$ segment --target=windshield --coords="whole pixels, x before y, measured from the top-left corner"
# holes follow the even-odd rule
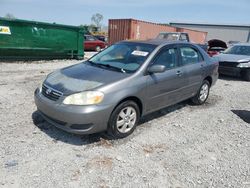
[[[149,44],[137,43],[127,42],[129,43],[121,43],[113,45],[98,54],[90,59],[91,60],[87,61],[93,65],[102,67],[126,73],[131,73],[136,71],[145,61],[150,54],[155,48],[157,46]]]
[[[234,46],[224,51],[226,52],[223,53],[228,54],[243,55],[249,55],[250,57],[250,46],[242,46],[236,45],[238,46]]]

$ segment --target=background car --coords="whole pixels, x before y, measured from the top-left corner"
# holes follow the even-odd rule
[[[241,42],[237,41],[228,41],[228,45],[231,46],[236,45],[234,44],[239,44]]]
[[[222,54],[215,56],[214,57],[218,59],[219,63],[219,73],[221,74],[234,76],[241,77],[246,80],[249,81],[250,81],[250,43],[242,43],[240,44],[236,44],[233,46],[224,51]]]
[[[100,40],[99,40],[95,37],[91,35],[84,35],[84,50],[93,50],[98,52],[102,50],[100,49],[104,49],[106,47],[106,43]]]
[[[94,37],[101,41],[105,42],[106,44],[107,40],[107,37],[103,35],[94,35]]]

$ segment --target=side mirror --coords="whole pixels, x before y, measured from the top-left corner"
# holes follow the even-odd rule
[[[154,66],[150,66],[147,71],[148,71],[148,73],[152,74],[156,73],[160,73],[165,72],[166,68],[164,65],[152,65]]]

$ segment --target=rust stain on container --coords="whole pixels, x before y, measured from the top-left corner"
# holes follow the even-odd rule
[[[195,43],[199,43],[201,44],[205,43],[206,38],[207,34],[206,32],[197,31],[183,28],[178,28],[167,25],[160,24],[149,22],[139,20],[131,19],[110,19],[109,22],[109,43],[110,45],[123,40],[141,40],[154,39],[161,32],[184,32],[188,33],[191,41]]]
[[[119,41],[126,40],[144,40],[156,38],[157,35],[161,32],[174,32],[176,31],[175,27],[158,24],[154,23],[137,20],[131,19],[110,19],[109,22],[109,44],[113,44]]]
[[[109,20],[109,39],[109,44],[114,44],[114,43],[122,40],[126,40],[130,39],[131,27],[131,19],[117,19],[115,20]]]

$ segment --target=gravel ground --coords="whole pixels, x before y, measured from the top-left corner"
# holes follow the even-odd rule
[[[246,188],[250,186],[250,83],[232,78],[221,78],[212,89],[207,103],[202,106],[194,106],[187,102],[183,102],[147,116],[142,120],[133,135],[121,140],[110,140],[103,134],[84,136],[73,135],[59,130],[45,122],[34,125],[32,118],[36,115],[36,109],[33,98],[33,93],[35,89],[48,73],[56,69],[77,63],[75,60],[60,60],[56,61],[44,61],[27,63],[0,63],[0,179],[0,187],[42,187],[46,188],[51,187],[184,187],[233,187]]]

